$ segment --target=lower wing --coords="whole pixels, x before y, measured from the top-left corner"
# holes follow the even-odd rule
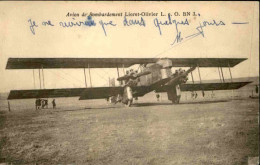
[[[95,87],[91,88],[74,88],[54,89],[50,89],[28,90],[11,90],[7,100],[18,99],[43,98],[69,97],[81,97],[78,99],[82,100],[89,99],[96,99],[107,98],[111,96],[115,96],[118,94],[122,94],[124,89],[123,87]],[[202,91],[223,90],[227,90],[238,89],[252,82],[229,82],[227,83],[214,83],[192,84],[183,84],[180,86],[182,91],[197,91],[204,90]],[[138,86],[133,88],[133,93],[134,97],[142,96],[147,93],[155,89],[150,86]],[[168,88],[172,88],[172,86],[166,86],[168,85],[161,87],[156,89],[156,92],[166,92]]]
[[[80,97],[79,100],[94,99],[98,99],[107,98],[111,96],[115,96],[119,94],[123,94],[124,88],[125,87],[95,87],[91,88],[73,88],[53,89],[48,89],[28,90],[11,90],[7,100],[20,99],[43,98],[47,98],[66,97]],[[133,87],[133,96],[135,97],[142,96],[152,90],[150,87],[144,86],[136,86],[138,87]]]
[[[96,99],[108,98],[108,97],[112,96],[116,96],[118,94],[123,93],[124,88],[122,87],[97,87],[93,88],[88,88],[84,89],[84,91],[82,92],[80,97],[79,100]]]
[[[181,84],[180,89],[181,87],[181,91],[205,91],[222,90],[229,90],[238,89],[252,82],[227,82],[225,83],[209,83],[191,84]],[[166,92],[168,88],[170,88],[173,86],[164,86],[156,90],[156,92]]]
[[[40,98],[48,98],[65,97],[76,97],[81,95],[81,93],[86,89],[84,88],[65,88],[61,89],[47,89],[29,90],[11,90],[8,97],[8,100],[17,99],[23,99]]]
[[[121,92],[123,92],[123,87],[95,87],[91,88],[73,88],[53,89],[48,89],[28,90],[11,90],[9,96],[8,95],[8,100],[17,99],[22,99],[41,98],[47,98],[66,97],[80,97],[80,100],[89,99],[93,99],[106,98],[110,96],[116,95]]]
[[[94,99],[98,99],[107,98],[113,96],[118,96],[116,95],[120,94],[122,95],[124,91],[124,87],[99,87],[97,88],[88,88],[84,90],[79,99],[79,100]],[[135,97],[137,97],[142,96],[147,93],[153,90],[148,86],[137,86],[132,88],[134,98]]]

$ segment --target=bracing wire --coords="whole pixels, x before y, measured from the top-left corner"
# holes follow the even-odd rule
[[[186,39],[186,40],[181,42],[169,47],[170,48],[165,49],[159,53],[154,56],[154,58],[158,57],[162,54],[174,48],[175,47],[179,46],[179,45],[184,43],[196,37],[198,35],[195,35],[193,36],[188,39]],[[160,60],[162,58],[161,56]]]
[[[75,83],[68,79],[61,76],[62,75],[57,74],[54,72],[50,70],[51,73],[59,77],[60,78],[61,78],[66,81],[68,81],[74,86],[79,86],[75,84]]]
[[[69,74],[64,71],[61,70],[61,74],[62,72],[63,74],[68,76],[72,78],[72,80],[76,80],[82,82],[80,83],[84,83],[84,81],[77,78]]]

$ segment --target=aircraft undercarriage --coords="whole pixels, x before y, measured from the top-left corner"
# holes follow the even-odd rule
[[[181,96],[180,92],[179,85],[175,86],[174,87],[167,90],[168,100],[171,100],[173,104],[178,104],[180,101]]]
[[[115,104],[120,102],[124,104],[128,107],[130,107],[132,105],[133,101],[133,92],[131,87],[127,86],[126,85],[123,92],[123,96],[122,94],[118,94],[117,96],[113,96],[109,98],[110,102],[110,103],[114,103]]]
[[[123,96],[122,103],[123,103],[128,107],[130,107],[133,101],[133,95],[131,87],[127,86],[125,86]]]

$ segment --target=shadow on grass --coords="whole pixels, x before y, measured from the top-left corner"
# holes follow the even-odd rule
[[[128,109],[132,107],[137,107],[154,106],[171,105],[175,106],[189,104],[207,104],[223,102],[227,102],[230,100],[218,100],[214,101],[205,101],[191,102],[187,102],[183,103],[175,104],[168,102],[162,102],[146,103],[135,103],[130,107],[126,107],[122,104],[122,106],[118,106],[96,107],[86,107],[78,109],[73,109],[61,110],[63,109],[57,110],[59,109],[52,111],[55,112],[60,112],[77,111],[94,110],[100,110],[105,109],[103,110],[113,109],[124,108]],[[118,103],[117,105],[120,104],[122,103]]]
[[[89,110],[93,110],[97,109],[95,110],[108,109],[115,109],[125,107],[123,106],[121,107],[88,107],[77,109],[68,109],[64,110],[66,109],[62,110],[63,109],[58,110],[58,109],[51,112],[61,112],[76,111],[82,111]]]
[[[176,104],[170,103],[156,103],[158,102],[154,103],[141,103],[133,104],[132,107],[136,107],[149,106],[154,106],[169,105],[174,105],[172,106],[176,105],[180,105],[191,104],[207,104],[216,103],[223,102],[227,102],[230,100],[220,100],[216,101],[204,101],[192,102],[188,102]]]

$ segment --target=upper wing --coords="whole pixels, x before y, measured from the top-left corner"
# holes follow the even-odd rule
[[[128,67],[135,64],[145,64],[158,62],[159,58],[9,58],[7,64],[6,69],[30,69],[53,68],[117,68]],[[245,58],[166,58],[171,60],[174,67],[189,67],[193,66],[208,67],[232,67],[247,59]]]
[[[180,89],[181,87],[181,91],[198,91],[202,90],[204,91],[221,90],[227,90],[238,89],[252,82],[227,82],[225,83],[211,83],[193,84],[181,84]],[[163,87],[156,90],[156,92],[166,92],[168,87],[169,88],[172,86],[163,86]]]
[[[175,67],[190,67],[194,66],[205,67],[233,67],[243,61],[247,59],[248,58],[169,58],[172,60],[174,68]]]

